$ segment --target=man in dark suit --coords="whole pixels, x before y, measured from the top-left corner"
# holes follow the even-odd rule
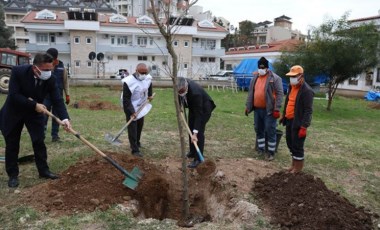
[[[63,122],[66,130],[71,128],[68,114],[55,82],[55,78],[51,78],[51,71],[53,68],[53,58],[49,54],[43,53],[35,54],[33,65],[25,65],[13,67],[9,85],[9,92],[6,100],[0,112],[0,127],[5,140],[6,147],[5,148],[6,159],[5,163],[6,171],[9,177],[8,187],[17,187],[19,184],[18,177],[19,173],[18,162],[18,157],[20,146],[20,138],[23,127],[25,126],[31,138],[37,169],[41,178],[56,179],[59,177],[50,171],[47,162],[47,151],[44,141],[45,137],[44,133],[45,117],[44,112],[47,110],[43,103],[44,98],[49,94],[53,105],[56,109],[57,115]]]
[[[216,107],[213,100],[206,92],[202,87],[193,81],[182,77],[177,77],[177,85],[180,103],[184,108],[188,108],[189,112],[188,117],[188,121],[189,127],[192,132],[192,135],[189,141],[190,143],[190,151],[187,155],[188,158],[194,158],[193,162],[188,165],[189,168],[195,168],[201,163],[196,151],[195,147],[193,142],[197,142],[197,144],[202,154],[203,154],[205,140],[204,131],[205,133],[206,124],[210,118],[213,111]]]

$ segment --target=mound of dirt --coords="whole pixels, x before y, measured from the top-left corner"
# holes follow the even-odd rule
[[[120,110],[120,107],[109,102],[103,101],[96,101],[98,100],[92,101],[81,100],[77,102],[75,102],[72,106],[72,107],[77,108],[93,110]]]
[[[292,174],[284,172],[279,172],[267,177],[257,179],[252,189],[257,198],[262,202],[265,209],[271,217],[271,223],[279,225],[283,229],[373,229],[371,214],[362,207],[358,208],[356,207],[338,193],[329,190],[320,179],[304,173]]]
[[[273,173],[274,169],[267,162],[257,161],[250,158],[246,159],[220,159],[215,162],[207,160],[195,170],[188,170],[189,219],[182,220],[183,208],[183,190],[181,164],[181,159],[175,158],[168,158],[150,163],[147,160],[124,154],[106,152],[106,154],[131,173],[133,167],[138,167],[144,174],[136,190],[131,190],[122,184],[125,176],[101,157],[97,156],[81,160],[60,174],[60,180],[47,180],[46,183],[40,184],[22,191],[21,202],[34,207],[53,216],[68,215],[75,213],[90,212],[98,209],[104,210],[114,205],[119,205],[132,212],[135,216],[140,218],[171,219],[178,220],[181,226],[192,226],[197,223],[205,221],[215,221],[224,220],[232,221],[251,220],[259,211],[256,206],[238,198],[242,193],[247,194],[255,178],[262,177],[268,173]]]
[[[373,102],[373,103],[368,104],[368,107],[372,109],[376,109],[379,110],[380,108],[380,103]]]

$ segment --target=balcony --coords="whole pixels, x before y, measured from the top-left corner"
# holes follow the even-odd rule
[[[50,48],[55,48],[61,52],[62,53],[70,53],[70,45],[66,44],[32,44],[30,43],[26,45],[26,51],[29,52],[33,53],[40,52],[44,52]]]
[[[97,45],[97,52],[108,53],[120,54],[137,55],[168,55],[168,51],[167,51],[166,47],[161,47],[161,49],[157,47],[149,48],[137,46],[119,46],[101,45]]]
[[[217,57],[225,55],[225,49],[207,49],[199,47],[193,47],[192,52],[193,52],[193,56],[213,56]]]

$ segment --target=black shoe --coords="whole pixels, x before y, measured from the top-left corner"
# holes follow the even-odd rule
[[[261,156],[265,154],[265,150],[263,149],[258,149],[257,152],[258,155]]]
[[[52,137],[52,142],[61,142],[60,137]]]
[[[39,176],[40,178],[53,179],[51,180],[59,179],[59,176],[58,175],[51,172],[47,170],[48,171],[41,172],[40,171]]]
[[[137,157],[141,157],[142,159],[143,155],[139,152],[134,152],[131,154]]]
[[[18,177],[10,177],[8,181],[8,187],[13,188],[19,187],[18,186],[19,184]]]
[[[196,168],[200,163],[201,165],[201,162],[197,160],[194,159],[187,167],[190,168]]]
[[[195,154],[190,151],[190,153],[189,151],[186,155],[187,158],[195,158]]]

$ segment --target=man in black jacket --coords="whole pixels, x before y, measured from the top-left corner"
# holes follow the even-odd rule
[[[204,131],[205,133],[206,124],[210,118],[212,113],[216,106],[211,98],[202,87],[193,81],[182,77],[177,77],[177,85],[179,97],[181,106],[188,108],[189,112],[188,117],[188,121],[189,127],[192,132],[192,135],[189,141],[190,151],[187,155],[188,158],[194,158],[193,162],[187,166],[190,168],[195,168],[201,163],[196,151],[193,141],[197,142],[197,144],[202,154],[203,154],[205,140]]]
[[[33,65],[25,65],[13,67],[9,85],[9,92],[6,100],[0,112],[0,128],[5,140],[5,153],[6,159],[5,163],[6,171],[9,177],[8,187],[17,187],[19,184],[18,180],[19,170],[17,161],[20,148],[20,138],[24,124],[31,138],[36,164],[40,178],[58,179],[58,176],[50,171],[47,162],[47,151],[44,141],[45,137],[44,133],[45,117],[44,113],[47,109],[43,104],[43,100],[49,95],[59,118],[64,122],[66,130],[71,127],[68,114],[55,82],[55,78],[51,78],[51,71],[53,68],[53,58],[48,54],[39,53],[35,55]]]
[[[304,81],[304,71],[302,67],[298,65],[294,65],[290,70],[286,75],[286,76],[290,77],[290,84],[291,86],[287,95],[283,112],[283,118],[279,119],[281,124],[286,125],[286,139],[287,145],[292,155],[292,166],[287,170],[293,174],[302,171],[304,164],[304,144],[306,137],[307,129],[310,125],[312,117],[313,96],[314,94],[310,86]]]

